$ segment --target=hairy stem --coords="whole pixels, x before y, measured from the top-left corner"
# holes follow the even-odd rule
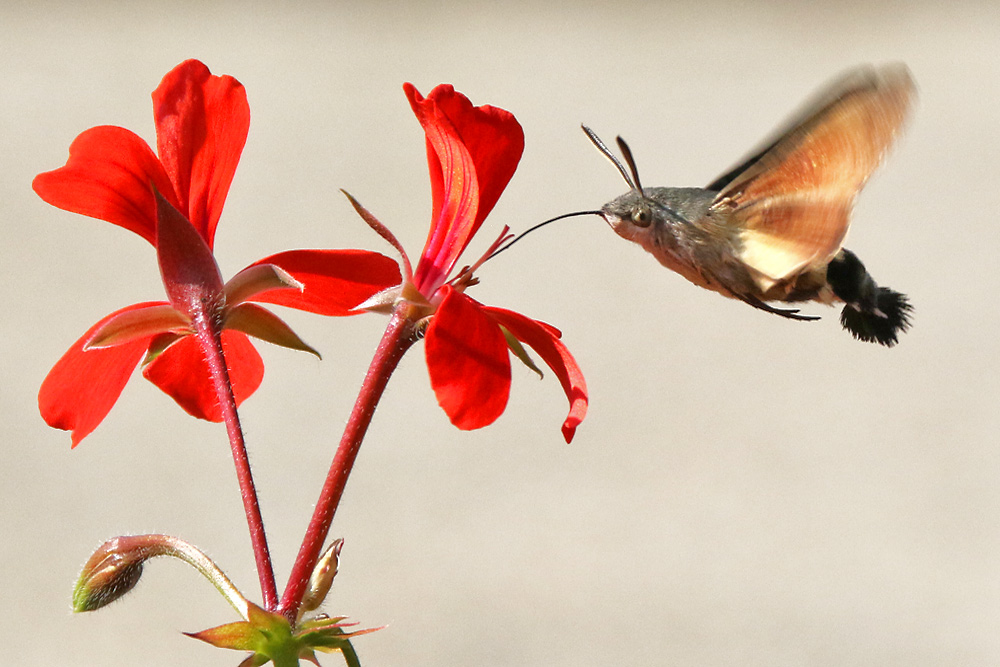
[[[195,317],[195,330],[209,368],[230,442],[235,468],[246,515],[262,593],[263,606],[272,612],[277,606],[277,590],[267,540],[235,400],[222,346],[221,327],[216,326],[209,315]]]
[[[333,460],[299,551],[278,609],[290,622],[294,622],[312,572],[318,560],[360,447],[376,408],[391,375],[405,352],[414,342],[413,325],[409,318],[409,307],[404,304],[396,308],[375,353]]]

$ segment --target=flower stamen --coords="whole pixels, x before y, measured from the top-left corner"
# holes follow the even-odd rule
[[[468,287],[478,284],[479,282],[478,278],[473,277],[473,273],[495,254],[496,250],[516,235],[511,234],[509,226],[505,225],[496,240],[492,243],[478,260],[471,265],[462,268],[454,278],[445,284],[449,284],[458,291],[463,291]]]

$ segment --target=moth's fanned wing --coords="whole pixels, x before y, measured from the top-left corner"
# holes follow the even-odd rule
[[[850,214],[857,194],[881,160],[904,121],[916,90],[908,69],[902,64],[859,68],[842,76],[822,91],[778,137],[765,143],[765,147],[708,186],[720,190],[711,208],[725,211],[741,229],[741,259],[759,275],[759,285],[764,292],[776,282],[794,275],[810,266],[827,262],[838,252],[848,229]]]
[[[795,197],[755,204],[734,212],[746,226],[740,235],[740,260],[754,270],[753,276],[762,293],[767,293],[778,282],[794,276],[813,265],[827,263],[841,248],[849,223],[853,200],[813,197]]]
[[[784,140],[817,120],[831,106],[851,90],[863,87],[874,75],[883,70],[901,69],[909,80],[909,72],[904,64],[898,63],[883,66],[878,68],[868,65],[853,68],[838,75],[799,105],[780,125],[771,132],[731,168],[705,187],[709,190],[721,191],[739,175],[746,171],[764,155]]]

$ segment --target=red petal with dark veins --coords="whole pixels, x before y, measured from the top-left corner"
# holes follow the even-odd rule
[[[490,105],[474,106],[466,96],[457,92],[449,85],[440,85],[431,91],[427,99],[435,103],[456,129],[462,142],[472,157],[479,186],[479,204],[474,230],[478,228],[493,208],[515,172],[524,148],[524,131],[512,113]]]
[[[136,233],[155,245],[156,216],[152,184],[169,200],[176,201],[170,179],[148,145],[138,136],[126,129],[112,126],[99,126],[81,133],[71,145],[69,157],[65,166],[36,176],[32,185],[36,193],[47,203],[62,209],[107,221]]]
[[[489,106],[474,107],[468,99],[449,85],[437,86],[426,99],[410,84],[404,84],[404,91],[425,132],[432,189],[433,208],[431,228],[415,276],[416,286],[424,292],[442,282],[491,210],[515,171],[524,147],[523,131],[512,114],[501,109]]]
[[[295,250],[279,253],[260,260],[253,265],[272,264],[280,268],[304,285],[304,290],[286,289],[274,289],[254,295],[250,300],[285,306],[328,316],[352,315],[361,312],[352,309],[378,292],[400,284],[402,279],[397,262],[389,257],[369,251],[349,249],[345,250]]]
[[[505,339],[499,327],[483,310],[481,304],[446,285],[443,289],[445,295],[426,332],[425,351],[431,384],[439,403],[455,426],[464,430],[476,429],[490,424],[502,414],[508,401],[511,378],[510,362]]]
[[[222,421],[217,395],[210,378],[208,367],[196,336],[187,336],[169,347],[143,370],[143,375],[171,397],[192,416],[214,422]],[[238,331],[224,330],[222,334],[223,348],[237,405],[253,394],[260,385],[264,374],[263,361],[246,335]]]
[[[479,188],[472,156],[462,143],[456,129],[432,101],[423,99],[415,89],[407,83],[404,88],[413,109],[425,132],[432,191],[433,209],[429,233],[414,276],[416,286],[428,298],[445,279],[473,234],[479,199]]]
[[[131,339],[120,345],[104,348],[83,350],[85,343],[110,320],[123,313],[163,304],[163,302],[147,302],[133,305],[110,314],[92,327],[67,351],[51,370],[41,385],[38,397],[40,413],[47,424],[55,428],[72,431],[72,447],[76,446],[101,423],[118,399],[132,373],[145,353],[152,336]]]
[[[577,427],[585,417],[588,405],[588,394],[584,377],[575,360],[567,348],[559,339],[559,331],[544,323],[533,320],[515,312],[500,308],[484,307],[485,311],[518,339],[535,350],[558,377],[570,403],[570,411],[563,425],[562,430],[567,443],[571,441]]]
[[[196,60],[187,60],[167,74],[152,95],[157,133],[157,147],[161,162],[169,175],[178,196],[178,210],[189,219],[211,249],[213,245],[215,230],[247,137],[250,119],[249,107],[243,86],[230,76],[213,76],[205,65]]]

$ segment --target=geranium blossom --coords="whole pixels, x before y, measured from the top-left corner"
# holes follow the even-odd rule
[[[97,427],[113,406],[138,363],[144,362],[143,374],[196,418],[221,421],[218,400],[197,334],[204,331],[220,337],[237,404],[252,394],[262,381],[263,363],[246,334],[295,349],[312,351],[280,318],[250,301],[274,302],[327,315],[354,314],[353,306],[401,279],[395,262],[379,254],[361,251],[287,251],[255,263],[224,284],[212,251],[215,232],[249,129],[249,108],[243,86],[230,76],[213,76],[204,64],[190,59],[168,73],[153,94],[157,153],[135,134],[121,127],[103,126],[84,131],[72,144],[66,166],[37,176],[32,187],[43,200],[59,208],[111,222],[143,237],[155,247],[168,300],[136,304],[107,315],[76,341],[46,377],[39,394],[40,413],[51,426],[71,431],[74,446]],[[274,265],[280,261],[300,271],[296,280]]]
[[[425,133],[432,189],[432,221],[427,240],[415,269],[392,234],[352,198],[358,212],[402,253],[403,284],[364,304],[373,310],[405,303],[425,323],[425,351],[431,384],[438,401],[454,425],[462,429],[475,429],[492,423],[506,408],[511,384],[510,352],[531,365],[522,343],[531,347],[557,376],[569,400],[570,409],[562,430],[568,443],[587,410],[587,391],[582,373],[554,327],[509,310],[483,305],[464,292],[478,281],[472,274],[507,237],[507,227],[479,261],[456,273],[458,260],[496,203],[518,165],[524,146],[523,130],[510,112],[491,106],[476,106],[449,85],[439,85],[425,98],[409,83],[403,89]]]

